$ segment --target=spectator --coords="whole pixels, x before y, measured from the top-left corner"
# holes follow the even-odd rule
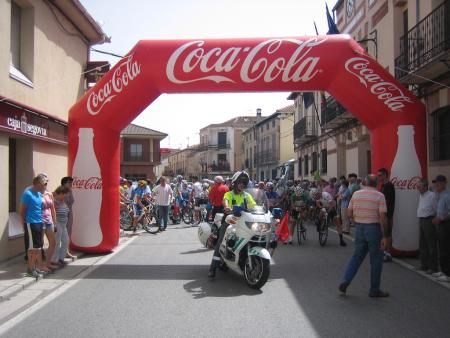
[[[167,227],[168,221],[168,210],[170,202],[173,196],[173,192],[170,186],[166,184],[166,181],[164,177],[161,176],[159,185],[156,186],[154,190],[154,195],[156,203],[158,210],[158,215],[159,215],[158,219],[159,223],[160,231],[165,231]]]
[[[22,195],[19,210],[19,219],[22,224],[24,224],[26,236],[29,240],[27,250],[28,254],[27,271],[27,276],[37,278],[42,277],[43,273],[39,269],[42,265],[42,255],[41,251],[43,246],[42,226],[42,192],[47,184],[47,179],[43,176],[35,176],[31,189],[26,189]]]
[[[69,194],[69,188],[63,186],[59,186],[54,193],[56,221],[56,248],[53,256],[51,260],[54,265],[64,266],[66,264],[64,260],[68,251],[69,241],[69,237],[68,232],[67,225],[69,221],[69,216],[71,212],[70,208],[67,204],[67,194]]]
[[[65,202],[69,209],[68,221],[66,226],[69,237],[70,239],[72,227],[73,221],[73,216],[72,207],[74,202],[75,202],[72,191],[73,178],[69,176],[68,176],[61,178],[61,186],[65,187],[69,190],[68,191],[65,195]],[[73,262],[78,257],[74,255],[68,249],[67,251],[66,258],[70,258]]]
[[[328,183],[325,180],[324,185],[325,185],[323,191],[327,192],[331,195],[333,199],[336,199],[337,195],[336,184],[337,179],[333,177],[333,178],[330,179]]]
[[[450,191],[446,190],[447,181],[446,177],[442,175],[438,175],[435,180],[435,191],[438,197],[436,217],[433,218],[432,223],[437,226],[438,248],[438,254],[441,270],[441,272],[434,273],[432,276],[437,278],[438,281],[445,282],[450,282]]]
[[[361,189],[361,187],[357,182],[357,175],[354,173],[352,173],[348,175],[349,187],[349,188],[351,195],[355,194],[353,193]]]
[[[389,180],[389,174],[386,168],[382,168],[377,171],[377,176],[381,184],[380,189],[384,196],[386,200],[387,212],[386,237],[386,244],[384,254],[384,262],[392,262],[392,257],[390,251],[392,248],[392,236],[393,218],[395,207],[395,189],[393,184]]]
[[[355,236],[355,247],[353,255],[348,264],[341,284],[339,286],[339,290],[344,294],[352,281],[365,257],[369,251],[370,257],[371,272],[369,297],[388,297],[389,293],[383,292],[380,288],[380,284],[383,261],[383,251],[386,239],[384,233],[387,209],[384,195],[376,189],[377,185],[377,177],[374,175],[368,175],[366,179],[366,186],[361,190],[355,192],[350,201],[348,209],[348,216],[353,217],[356,225]]]
[[[341,181],[341,185],[337,199],[340,206],[340,211],[342,226],[342,231],[345,235],[350,233],[350,222],[347,211],[351,196],[350,190],[348,188],[349,183],[345,180]]]
[[[41,270],[48,272],[52,269],[58,268],[57,265],[52,264],[51,259],[55,250],[55,229],[54,225],[56,214],[55,216],[54,202],[53,195],[47,190],[48,178],[44,187],[45,188],[41,191],[42,197],[42,212],[43,232],[46,236],[49,244],[45,257],[46,257],[46,267]]]
[[[224,184],[224,181],[222,176],[216,176],[214,179],[214,185],[213,185],[209,194],[209,199],[211,203],[212,207],[212,219],[214,220],[216,213],[224,213],[223,202],[223,197],[225,193],[229,191],[228,187]]]
[[[419,218],[420,232],[420,269],[424,271],[428,274],[437,273],[438,271],[437,236],[436,227],[431,223],[436,214],[437,204],[437,197],[435,193],[428,190],[428,180],[422,179],[418,187],[419,193],[420,191],[419,202],[417,212],[417,217]]]

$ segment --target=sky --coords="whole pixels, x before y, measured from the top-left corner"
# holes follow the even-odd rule
[[[277,37],[315,35],[314,20],[320,34],[326,34],[328,28],[326,18],[325,1],[331,10],[337,1],[332,0],[157,0],[81,0],[82,4],[100,25],[105,33],[111,37],[111,43],[93,46],[97,49],[124,56],[139,40],[152,39],[234,38],[245,37]],[[199,142],[199,130],[210,124],[223,122],[236,116],[247,115],[256,115],[256,109],[261,107],[263,116],[268,116],[277,110],[293,103],[287,100],[288,92],[270,93],[189,94],[163,94],[138,116],[133,123],[169,134],[161,143],[161,147],[182,148]],[[91,51],[91,61],[108,60],[112,66],[121,59]]]

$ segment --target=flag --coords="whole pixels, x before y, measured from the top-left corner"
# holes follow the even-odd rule
[[[289,217],[288,213],[286,212],[284,216],[280,222],[275,232],[275,233],[281,241],[285,241],[289,238],[290,232],[289,234],[289,229],[288,225]]]
[[[327,4],[326,5],[326,12],[328,24],[329,30],[328,29],[327,35],[332,34],[340,34],[340,33],[333,19],[330,14]]]

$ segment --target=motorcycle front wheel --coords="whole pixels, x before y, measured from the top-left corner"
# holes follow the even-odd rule
[[[255,289],[259,289],[267,282],[270,272],[270,260],[265,259],[258,256],[254,256],[252,255],[247,258],[244,269],[244,276],[247,284],[250,288]],[[250,268],[250,259],[251,261],[252,268]]]

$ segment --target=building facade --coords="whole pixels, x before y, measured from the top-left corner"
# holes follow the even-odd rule
[[[363,46],[369,54],[420,97],[426,105],[428,114],[429,174],[448,171],[450,155],[447,144],[450,144],[450,135],[444,130],[450,130],[450,119],[447,114],[449,102],[449,89],[441,84],[449,83],[449,68],[442,60],[448,59],[449,43],[449,1],[440,0],[420,1],[396,0],[339,0],[333,9],[339,31],[350,35]],[[318,170],[325,178],[339,176],[353,172],[361,176],[378,169],[371,167],[370,133],[352,114],[326,93],[316,92],[312,93],[293,93],[289,98],[294,100],[296,121],[294,128],[294,137],[297,154],[296,173],[297,177],[311,177],[311,172]],[[440,81],[441,85],[436,84],[431,81]]]
[[[200,176],[210,178],[216,175],[231,176],[235,171],[243,169],[245,164],[245,158],[243,153],[242,138],[244,131],[253,126],[263,118],[259,115],[255,116],[240,116],[229,120],[219,124],[212,124],[201,129],[200,132],[200,143],[198,147],[199,158],[201,167]]]
[[[295,154],[293,144],[294,105],[290,105],[276,111],[276,112],[256,123],[245,131],[242,138],[243,142],[243,153],[245,157],[244,166],[254,180],[274,179],[280,176],[279,166],[284,163],[293,158]]]
[[[19,223],[17,214],[23,190],[29,185],[36,174],[46,172],[50,179],[48,189],[52,191],[57,187],[62,177],[67,175],[67,128],[68,110],[84,93],[88,85],[85,73],[89,65],[90,46],[109,41],[106,35],[78,1],[62,1],[13,0],[0,2],[0,38],[2,45],[0,52],[0,156],[3,160],[0,165],[0,172],[4,178],[0,183],[0,188],[5,192],[0,203],[0,261],[18,254],[23,251],[23,226]]]
[[[146,179],[155,180],[155,167],[161,163],[160,145],[160,141],[164,139],[167,135],[167,134],[147,128],[133,124],[131,124],[121,131],[121,155],[120,174],[121,176],[134,181],[137,180]]]

